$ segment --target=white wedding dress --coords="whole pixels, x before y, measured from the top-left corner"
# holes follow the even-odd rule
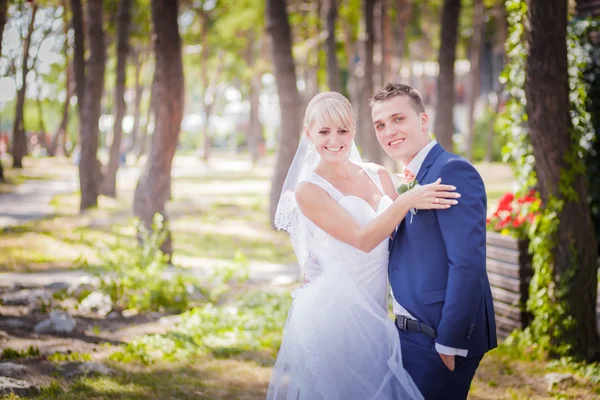
[[[307,247],[311,256],[316,257],[322,269],[322,274],[292,294],[294,300],[287,319],[281,346],[268,390],[267,399],[306,400],[363,400],[422,399],[420,392],[402,365],[400,342],[396,328],[387,311],[387,284],[388,240],[384,241],[369,253],[365,253],[334,238],[307,220],[309,233]],[[345,196],[323,178],[313,172],[308,174],[305,180],[319,186],[325,190],[362,225],[366,224],[392,204],[392,200],[384,195],[375,211],[362,197]],[[383,193],[380,180],[375,168],[365,163],[362,167]]]

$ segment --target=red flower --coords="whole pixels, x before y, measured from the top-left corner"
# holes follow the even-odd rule
[[[513,222],[513,227],[517,228],[521,226],[525,220],[525,219],[526,218],[521,215],[519,215]]]
[[[499,201],[499,208],[502,208],[508,206],[514,199],[514,194],[509,192],[509,193],[504,194]]]

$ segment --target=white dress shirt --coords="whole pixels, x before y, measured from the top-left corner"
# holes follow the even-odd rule
[[[416,176],[418,173],[425,159],[431,150],[437,143],[437,141],[433,140],[425,146],[405,168]],[[435,345],[437,352],[446,355],[458,355],[466,357],[469,350],[453,348],[436,343]],[[394,314],[407,317],[411,319],[415,319],[407,310],[398,303],[392,291],[391,291],[393,302],[393,310]]]

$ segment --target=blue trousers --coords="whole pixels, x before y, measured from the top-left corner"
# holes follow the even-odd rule
[[[467,398],[471,383],[477,368],[483,356],[465,357],[455,356],[455,370],[451,371],[446,367],[436,350],[434,340],[421,333],[403,331],[399,330],[404,367],[412,378],[426,400],[463,400]]]

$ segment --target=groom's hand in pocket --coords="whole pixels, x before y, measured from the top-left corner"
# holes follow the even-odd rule
[[[438,353],[440,356],[442,360],[445,365],[450,371],[454,371],[455,367],[455,356],[446,355],[444,354]]]

